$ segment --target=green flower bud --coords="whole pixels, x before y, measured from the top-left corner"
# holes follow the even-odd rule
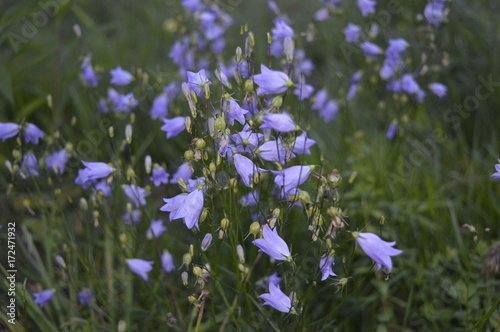
[[[191,150],[187,150],[184,152],[184,156],[185,160],[189,161],[193,160],[194,156],[194,152]]]
[[[198,139],[197,138],[195,145],[198,149],[202,149],[205,148],[206,144],[205,140],[202,138]]]
[[[254,235],[255,238],[260,232],[261,228],[261,227],[259,222],[257,221],[256,221],[252,223],[249,228],[249,232]]]
[[[220,116],[215,119],[214,128],[214,129],[218,131],[222,131],[225,130],[226,126],[226,124],[225,119],[221,116]]]
[[[223,229],[227,229],[229,227],[230,223],[229,219],[227,218],[223,218],[220,223],[221,228]]]

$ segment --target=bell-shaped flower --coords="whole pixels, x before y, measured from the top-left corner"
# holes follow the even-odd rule
[[[272,257],[273,259],[282,261],[287,260],[291,260],[291,254],[287,244],[277,233],[277,229],[271,230],[267,224],[263,228],[262,232],[264,237],[253,241],[253,244],[259,247],[260,251],[265,253]]]
[[[23,179],[27,178],[31,175],[35,176],[39,176],[38,168],[39,170],[38,162],[36,157],[33,153],[29,152],[25,154],[24,154],[20,167],[20,174]]]
[[[168,184],[169,173],[167,173],[163,167],[155,164],[152,170],[152,175],[149,179],[154,182],[154,186],[157,187],[161,185],[162,183],[167,184]]]
[[[280,171],[270,171],[276,175],[274,182],[281,188],[283,193],[285,194],[292,190],[296,188],[306,181],[311,172],[313,168],[312,166],[304,166],[296,165]]]
[[[258,167],[248,158],[239,154],[235,154],[233,157],[236,170],[241,177],[244,183],[247,187],[251,187],[252,182],[254,178],[254,173],[261,173],[266,171],[266,170]]]
[[[245,116],[248,112],[248,110],[246,110],[240,107],[238,103],[234,99],[230,98],[229,100],[223,100],[223,104],[222,108],[227,118],[230,125],[234,125],[234,121],[236,120],[237,121],[241,124],[245,124]]]
[[[159,219],[160,220],[151,220],[151,224],[149,229],[147,231],[147,235],[148,239],[154,238],[158,238],[161,234],[167,230],[167,226],[166,228],[163,224],[163,220]]]
[[[102,162],[90,162],[82,161],[82,162],[86,168],[78,171],[78,176],[75,180],[75,183],[85,186],[86,185],[93,180],[99,179],[107,176],[113,172],[113,168],[110,166]]]
[[[361,13],[363,17],[367,17],[370,13],[375,13],[375,5],[378,3],[374,0],[358,0],[356,4]]]
[[[170,119],[165,119],[167,118],[162,119],[164,123],[164,124],[160,129],[165,132],[166,132],[166,138],[169,139],[176,136],[180,133],[185,130],[185,117],[180,116]]]
[[[496,179],[500,178],[500,164],[497,164],[496,163],[495,168],[496,172],[491,175],[491,177]],[[500,163],[500,159],[497,161]]]
[[[96,87],[98,85],[98,81],[100,77],[96,74],[91,64],[91,58],[92,57],[89,56],[85,57],[82,63],[81,68],[83,71],[79,76],[82,80],[86,82],[88,86],[92,87]]]
[[[117,68],[110,70],[111,78],[110,84],[111,82],[111,84],[120,86],[127,85],[132,81],[133,77],[133,76],[130,72],[123,70],[119,65]]]
[[[184,162],[186,163],[181,164],[177,170],[176,173],[173,174],[171,180],[170,178],[170,183],[177,183],[177,179],[179,178],[183,179],[187,181],[189,179],[193,176],[193,172],[192,172],[188,162]]]
[[[323,281],[329,277],[330,276],[335,276],[337,275],[333,272],[332,267],[334,263],[334,257],[329,254],[325,254],[321,257],[319,267],[321,271],[322,275],[321,281]]]
[[[188,82],[188,86],[190,90],[195,92],[198,96],[200,96],[204,93],[205,85],[209,86],[213,83],[209,81],[207,77],[204,68],[197,73],[191,72],[192,71],[187,71]]]
[[[288,113],[269,113],[265,112],[267,113],[263,117],[263,124],[258,128],[263,129],[273,129],[279,132],[289,132],[298,129],[291,117]]]
[[[47,289],[37,293],[32,294],[35,296],[34,303],[38,305],[39,305],[40,308],[43,308],[46,303],[50,301],[53,297],[55,292],[54,291],[53,289]]]
[[[255,133],[251,131],[250,127],[246,124],[241,132],[231,135],[231,140],[234,142],[236,151],[239,152],[253,152],[261,141],[264,139],[264,135],[259,133]]]
[[[82,291],[78,293],[79,301],[80,304],[90,304],[94,298],[94,297],[91,291],[89,290],[82,290]]]
[[[147,261],[140,259],[127,259],[126,261],[131,271],[136,274],[143,278],[146,282],[148,279],[148,274],[152,269],[153,261]]]
[[[357,42],[359,39],[361,35],[361,29],[359,26],[352,23],[349,23],[347,27],[343,30],[345,37],[345,41],[349,43],[352,42]]]
[[[36,145],[38,144],[40,138],[43,138],[45,135],[37,126],[31,123],[28,123],[26,127],[24,129],[24,139],[26,143],[30,142]]]
[[[53,170],[57,170],[58,174],[63,174],[69,157],[69,153],[64,148],[46,157],[45,162],[47,169]]]
[[[172,255],[167,251],[165,251],[162,255],[161,257],[162,267],[165,271],[165,272],[169,273],[173,271],[176,269],[174,264]]]
[[[447,87],[443,84],[435,82],[436,83],[433,83],[429,84],[429,89],[436,95],[440,98],[441,98],[446,95],[447,91]]]
[[[293,86],[293,83],[288,76],[288,75],[280,71],[275,71],[268,68],[264,65],[261,65],[261,74],[254,75],[253,79],[255,83],[259,86],[257,93],[259,96],[267,93],[276,94],[285,92],[289,87]]]
[[[293,145],[293,152],[299,154],[305,154],[309,155],[311,154],[310,147],[317,143],[316,142],[316,141],[312,139],[307,137],[307,133],[302,131],[301,135],[297,136]]]
[[[166,93],[162,93],[162,94],[158,96],[153,100],[153,104],[151,108],[150,113],[151,119],[155,119],[164,118],[168,115],[168,105],[169,103],[168,98]]]
[[[269,292],[258,296],[265,301],[263,305],[268,305],[281,312],[286,313],[293,313],[296,311],[292,307],[291,299],[285,294],[281,291],[279,285],[275,285],[274,283],[269,283]]]
[[[0,140],[1,138],[3,142],[4,141],[9,138],[11,138],[17,135],[19,131],[19,125],[15,123],[0,123]]]
[[[295,156],[287,144],[283,144],[281,139],[279,137],[277,140],[273,140],[266,142],[259,146],[259,148],[255,151],[259,156],[261,158],[267,161],[274,161],[279,162],[283,165],[289,160]]]
[[[392,247],[397,243],[395,242],[387,242],[383,240],[378,236],[372,233],[365,233],[353,232],[352,234],[363,251],[371,258],[375,261],[378,271],[383,265],[388,271],[392,271],[392,263],[391,256],[395,256],[400,254],[404,251]]]
[[[131,184],[133,185],[125,185],[124,187],[124,191],[128,198],[132,200],[136,207],[137,208],[142,205],[142,206],[146,205],[146,202],[145,197],[151,193],[145,190],[145,189],[138,186]]]
[[[177,219],[183,219],[188,229],[195,227],[199,229],[198,221],[200,216],[203,209],[204,199],[202,190],[197,189],[192,192],[188,194],[181,194],[174,197],[170,199],[163,199],[167,203],[159,210],[163,211],[170,212],[170,221]]]
[[[333,100],[329,100],[321,110],[320,108],[320,114],[325,121],[325,122],[329,122],[333,120],[335,118],[339,108],[338,104]]]

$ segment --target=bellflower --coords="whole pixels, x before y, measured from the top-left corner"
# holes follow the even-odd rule
[[[429,23],[435,26],[439,26],[444,15],[444,0],[432,0],[426,4],[424,11],[424,15],[428,22]]]
[[[79,300],[80,304],[90,304],[94,298],[94,297],[91,291],[89,290],[82,290],[82,291],[78,293]]]
[[[297,136],[293,145],[293,152],[299,154],[305,154],[309,155],[311,154],[310,147],[317,143],[316,142],[316,141],[312,139],[307,137],[307,133],[302,131],[301,135]]]
[[[290,313],[288,312],[294,313],[295,311],[292,307],[291,301],[289,297],[280,290],[279,285],[271,283],[269,285],[269,292],[258,296],[265,301],[263,305],[268,305],[281,312],[286,313]]]
[[[80,74],[80,78],[86,82],[88,86],[92,87],[96,87],[98,84],[99,76],[96,75],[92,66],[90,62],[91,62],[91,58],[92,57],[89,56],[85,57],[80,68],[84,71]]]
[[[163,220],[159,219],[160,220],[151,220],[151,224],[149,229],[147,231],[147,235],[148,239],[154,238],[158,238],[161,234],[167,230],[167,226],[166,228],[163,224]]]
[[[235,154],[233,157],[236,170],[241,177],[244,183],[247,187],[251,187],[254,177],[254,172],[261,173],[267,171],[258,167],[248,158],[239,154]]]
[[[36,157],[33,153],[29,152],[25,154],[24,154],[20,167],[20,173],[23,178],[27,178],[30,174],[34,176],[39,176],[38,169],[39,169],[38,164],[37,158]]]
[[[246,123],[241,132],[231,135],[231,139],[235,145],[235,150],[238,152],[253,152],[261,141],[264,139],[264,135],[259,133],[253,133],[250,128],[251,127]]]
[[[370,13],[375,13],[375,5],[377,4],[376,1],[372,0],[358,0],[356,4],[361,13],[363,17],[367,17]]]
[[[285,112],[283,113],[270,113],[266,112],[266,113],[263,117],[263,124],[258,128],[263,129],[273,129],[279,132],[289,132],[295,130],[297,126],[295,124],[293,120],[289,114]]]
[[[311,108],[317,110],[321,110],[325,105],[328,99],[328,94],[326,90],[325,89],[321,89],[323,90],[318,91],[314,97],[313,99],[313,103],[311,106]]]
[[[295,157],[295,154],[289,149],[288,145],[285,146],[280,138],[276,140],[268,141],[263,144],[255,151],[259,156],[261,158],[267,161],[274,161],[279,162],[283,165],[290,159]]]
[[[293,86],[293,83],[288,76],[288,75],[280,71],[275,71],[268,68],[264,65],[261,65],[261,74],[254,75],[253,79],[255,83],[259,85],[257,92],[259,96],[267,93],[276,94],[285,92],[289,87]]]
[[[204,202],[203,191],[197,189],[192,192],[188,194],[184,193],[176,196],[169,199],[164,199],[166,204],[159,210],[171,213],[169,217],[170,221],[177,219],[183,219],[188,229],[195,227],[199,229],[198,223],[203,207]]]
[[[496,172],[491,175],[491,177],[495,178],[496,179],[500,178],[500,164],[497,164],[495,166]],[[500,159],[498,160],[499,162],[500,163]]]
[[[176,173],[173,174],[171,180],[170,178],[170,183],[177,183],[177,179],[180,178],[181,178],[187,181],[187,180],[191,178],[193,174],[193,172],[192,172],[188,162],[184,162],[186,163],[181,164],[176,172]]]
[[[274,259],[283,261],[286,260],[291,260],[291,254],[287,244],[277,233],[277,229],[271,230],[267,224],[263,228],[263,238],[258,239],[251,242],[258,247],[260,252],[264,252],[265,253]]]
[[[259,194],[257,190],[254,191],[242,196],[240,199],[240,204],[244,207],[257,205],[257,200],[256,200],[259,196]]]
[[[395,136],[397,132],[397,122],[393,121],[390,125],[386,133],[386,137],[389,139],[393,139]]]
[[[19,125],[15,123],[0,123],[0,140],[1,138],[3,142],[4,141],[9,138],[11,138],[17,135],[19,131]]]
[[[248,110],[246,110],[240,107],[238,103],[234,99],[230,98],[229,100],[223,100],[223,104],[222,108],[227,117],[228,121],[231,126],[234,125],[234,121],[236,120],[237,121],[241,124],[245,124],[245,117],[244,117],[248,112]]]
[[[86,185],[90,181],[106,177],[113,172],[113,168],[105,163],[99,162],[90,162],[82,161],[82,162],[86,168],[78,171],[78,176],[75,180],[75,183],[82,185]]]
[[[333,100],[329,100],[325,105],[319,112],[325,122],[329,122],[333,120],[335,118],[339,108],[338,104]]]
[[[24,129],[24,138],[26,143],[30,142],[36,145],[38,144],[40,138],[42,138],[46,135],[35,125],[30,123],[28,123],[26,127]]]
[[[162,254],[161,258],[162,266],[165,271],[165,272],[169,273],[175,271],[175,266],[173,262],[173,258],[171,254],[167,251],[166,251]]]
[[[283,278],[279,277],[277,272],[276,272],[271,275],[267,276],[267,277],[269,284],[273,284],[277,286],[281,283],[282,279]]]
[[[306,181],[312,170],[312,166],[293,166],[283,170],[279,171],[270,171],[277,176],[274,179],[275,184],[282,188],[284,194],[285,194],[294,189]]]
[[[96,183],[94,188],[96,193],[100,191],[101,192],[103,196],[108,197],[111,195],[111,187],[107,184],[106,180],[102,180],[97,183]]]
[[[140,222],[142,217],[142,213],[140,209],[133,209],[131,213],[127,213],[123,216],[123,220],[129,224],[135,224]]]
[[[447,88],[445,85],[436,82],[434,83],[429,84],[429,89],[436,95],[440,98],[441,98],[447,94]]]
[[[349,43],[352,42],[356,42],[359,40],[361,32],[361,28],[359,26],[352,23],[349,23],[347,27],[343,30],[345,37],[345,41]]]
[[[59,174],[63,174],[69,157],[69,153],[64,148],[46,157],[45,162],[47,169],[53,170],[58,172]]]
[[[155,165],[152,170],[152,175],[149,179],[154,182],[154,186],[157,187],[161,185],[162,183],[167,184],[168,184],[169,173],[167,173],[163,167],[158,165]]]
[[[361,44],[360,45],[361,50],[362,49],[366,56],[367,57],[372,59],[376,59],[378,55],[382,53],[382,49],[377,45],[371,42],[366,41]]]
[[[130,200],[132,200],[136,207],[137,208],[142,205],[142,206],[146,205],[146,202],[145,197],[151,193],[147,192],[144,188],[142,188],[133,184],[131,185],[125,185],[124,187],[124,191],[127,196]]]
[[[307,85],[303,76],[301,76],[298,81],[298,83],[297,87],[293,92],[293,94],[297,96],[300,101],[310,98],[310,97],[314,91],[314,87],[308,84]]]
[[[210,85],[213,83],[209,81],[207,77],[204,68],[197,73],[191,72],[192,71],[187,71],[188,82],[188,86],[190,90],[195,92],[198,96],[201,96],[204,92],[204,86],[206,85]]]
[[[334,257],[328,254],[325,254],[321,257],[319,267],[321,271],[322,275],[321,281],[323,281],[329,277],[330,276],[338,276],[333,272],[332,267],[334,263]]]
[[[35,298],[34,301],[35,304],[39,305],[40,308],[43,308],[45,304],[51,300],[53,300],[52,299],[54,295],[54,290],[52,289],[47,289],[37,293],[35,293],[33,294]]]
[[[165,119],[167,118],[162,119],[164,123],[164,124],[160,129],[165,132],[166,132],[166,138],[169,139],[176,136],[180,133],[185,130],[185,117],[180,116],[170,119]]]
[[[133,77],[133,76],[130,72],[123,70],[119,65],[117,68],[110,70],[111,78],[111,79],[110,83],[114,85],[121,86],[127,85],[132,81]]]
[[[153,120],[166,117],[168,114],[168,107],[169,101],[166,93],[163,93],[155,98],[153,102],[153,104],[150,111],[150,115]]]
[[[420,90],[420,88],[418,84],[413,77],[413,75],[409,74],[404,74],[401,79],[402,89],[406,92],[411,95],[417,95]]]
[[[131,271],[136,274],[143,278],[146,282],[148,279],[148,274],[152,269],[153,261],[147,261],[140,259],[127,259],[126,261]]]
[[[211,233],[207,233],[204,237],[202,241],[201,247],[202,251],[206,251],[210,245],[213,237]]]
[[[397,242],[386,242],[376,235],[372,233],[365,233],[353,232],[352,234],[363,251],[371,258],[375,261],[378,271],[383,266],[389,271],[391,271],[393,266],[392,265],[391,256],[395,256],[400,254],[404,251],[398,249],[392,248]]]

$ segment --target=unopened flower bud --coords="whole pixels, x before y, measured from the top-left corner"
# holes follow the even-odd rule
[[[183,264],[184,265],[188,266],[190,265],[192,260],[192,256],[188,253],[185,253],[183,256],[182,260]]]
[[[260,232],[261,228],[261,227],[259,222],[257,221],[256,221],[252,223],[249,228],[249,232],[254,235],[255,238]]]
[[[114,136],[114,127],[110,126],[108,129],[108,133],[110,138],[113,138]]]
[[[77,38],[80,38],[81,36],[81,29],[79,25],[78,24],[74,24],[73,26],[73,30]]]
[[[208,208],[203,208],[203,209],[200,215],[199,222],[200,223],[201,223],[206,220],[207,216],[208,216],[209,210]]]
[[[71,119],[71,126],[75,126],[77,122],[77,120],[76,116],[73,116]]]
[[[125,136],[127,144],[131,144],[132,140],[132,136],[133,130],[132,125],[128,124],[125,129]]]
[[[239,259],[240,262],[243,263],[245,262],[244,251],[243,247],[241,245],[237,245],[236,248],[237,255]]]
[[[189,247],[189,253],[192,258],[194,255],[194,246],[192,243]]]
[[[186,150],[184,154],[184,156],[185,160],[189,161],[193,160],[194,156],[194,152],[191,150]]]
[[[188,295],[188,300],[190,304],[194,304],[198,301],[196,296],[192,295],[190,295],[189,297]]]
[[[348,182],[350,184],[352,184],[355,180],[357,176],[357,172],[353,172],[349,177]]]
[[[150,155],[147,155],[145,158],[145,169],[147,174],[150,174],[152,169],[152,159]]]
[[[193,271],[193,273],[196,277],[200,277],[202,274],[202,269],[198,266],[194,266],[193,269],[192,273]]]
[[[88,209],[88,203],[86,199],[82,197],[81,199],[80,197],[79,205],[82,210],[87,211]]]
[[[289,63],[293,62],[294,52],[294,41],[292,37],[288,36],[286,37],[285,37],[283,41],[284,51],[285,57],[288,63]]]
[[[229,227],[230,223],[229,219],[227,218],[223,218],[220,223],[221,228],[223,229],[227,229]]]
[[[52,95],[50,94],[48,94],[46,98],[48,107],[51,109],[53,108],[53,102]]]
[[[222,131],[226,128],[226,124],[225,119],[221,116],[220,116],[216,118],[214,124],[214,129],[218,131]]]
[[[245,81],[244,85],[245,91],[250,92],[254,90],[253,81],[254,80],[249,79]]]
[[[281,213],[281,210],[279,208],[275,208],[272,213],[274,217],[279,217]]]
[[[208,84],[204,84],[206,85],[203,85],[204,93],[205,98],[208,99],[210,98],[210,86]]]
[[[184,273],[183,271],[181,275],[181,279],[182,281],[184,286],[187,286],[188,284],[188,272],[184,271]]]
[[[135,113],[130,113],[130,123],[133,124],[136,122],[136,118]]]
[[[202,149],[205,148],[206,144],[205,140],[202,138],[198,139],[197,138],[195,145],[198,149]]]
[[[117,330],[119,332],[125,332],[127,329],[127,325],[126,321],[122,320],[121,319],[118,323]]]
[[[55,258],[56,261],[61,267],[66,268],[66,264],[64,260],[61,256],[57,255]]]
[[[191,117],[187,116],[186,118],[185,116],[185,127],[187,132],[190,133],[192,132],[192,122]]]
[[[237,184],[238,182],[236,178],[230,178],[228,184],[229,182],[229,188],[232,189],[237,188]]]
[[[385,217],[383,216],[381,216],[379,222],[380,225],[384,225],[385,221]]]
[[[271,105],[277,108],[280,108],[281,107],[283,103],[283,99],[282,96],[278,96],[274,97],[271,103]]]
[[[242,58],[242,51],[241,47],[237,47],[236,49],[235,56],[237,65],[238,64],[241,62]]]

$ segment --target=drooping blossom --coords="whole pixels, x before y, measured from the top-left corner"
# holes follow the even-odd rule
[[[371,14],[375,13],[375,9],[376,1],[372,0],[358,0],[356,4],[361,13],[363,17],[367,17],[370,13]]]
[[[388,242],[383,240],[378,236],[372,233],[367,233],[353,232],[352,234],[363,251],[371,258],[375,261],[378,271],[383,266],[389,271],[391,271],[393,266],[392,263],[391,256],[395,256],[400,254],[404,251],[392,247],[397,243],[395,242]]]
[[[283,143],[279,137],[277,140],[268,141],[259,146],[255,151],[259,156],[261,158],[268,161],[274,161],[279,162],[283,165],[290,159],[295,157],[295,156],[288,145]]]
[[[88,188],[91,182],[91,181],[102,178],[106,177],[113,172],[113,168],[110,166],[102,162],[90,162],[82,161],[82,162],[86,168],[78,171],[78,175],[74,182]]]
[[[304,131],[298,136],[297,136],[293,145],[293,152],[297,154],[305,154],[310,155],[311,153],[310,149],[315,143],[316,145],[316,141],[312,139],[307,137],[307,133]]]
[[[23,179],[27,178],[31,175],[35,176],[39,176],[38,169],[39,169],[38,162],[36,156],[31,152],[27,152],[29,153],[24,154],[20,167],[20,174]]]
[[[234,121],[236,120],[237,121],[241,124],[245,124],[245,116],[248,112],[248,110],[241,108],[235,99],[229,98],[229,100],[224,99],[223,102],[222,109],[227,117],[229,125],[234,125]]]
[[[173,174],[171,180],[170,178],[170,183],[177,183],[177,179],[180,178],[187,181],[189,179],[193,176],[193,173],[190,167],[188,162],[184,162],[186,163],[181,164],[175,173]]]
[[[167,251],[165,251],[162,255],[161,257],[162,267],[165,271],[165,272],[169,273],[175,270],[176,269],[174,264],[172,255]]]
[[[349,43],[352,42],[356,42],[359,40],[361,33],[361,29],[358,25],[351,23],[349,23],[347,27],[343,30],[345,37],[345,41]]]
[[[270,171],[277,176],[274,179],[275,184],[282,189],[282,193],[286,194],[290,191],[296,188],[307,180],[312,170],[311,166],[299,166],[293,166],[283,170],[277,171]]]
[[[499,164],[496,164],[495,166],[496,172],[491,175],[491,177],[495,178],[496,179],[500,178],[500,163],[500,159],[498,160]]]
[[[146,282],[148,279],[148,274],[152,269],[153,261],[147,261],[140,259],[127,259],[126,261],[131,271],[136,274],[143,278]]]
[[[79,301],[80,304],[90,304],[94,298],[94,297],[91,291],[89,290],[83,290],[78,293]]]
[[[37,126],[31,123],[27,123],[27,124],[23,131],[24,133],[24,139],[26,143],[30,142],[36,145],[39,143],[39,139],[44,137],[45,135]]]
[[[291,254],[287,244],[277,233],[277,227],[272,231],[266,223],[263,228],[262,232],[264,237],[253,241],[253,244],[257,246],[261,252],[263,252],[272,257],[273,259],[282,261],[287,260],[291,260]]]
[[[265,301],[263,305],[268,305],[281,312],[286,313],[294,313],[295,310],[292,307],[291,301],[289,297],[281,291],[279,285],[271,283],[269,285],[269,292],[258,296]]]
[[[288,76],[288,75],[280,71],[275,71],[268,68],[264,65],[261,65],[261,74],[254,75],[253,79],[255,83],[259,86],[257,93],[259,96],[267,93],[276,94],[285,92],[289,87],[293,86],[293,83]]]
[[[129,224],[136,224],[140,222],[142,217],[142,213],[140,209],[134,209],[130,212],[132,213],[127,213],[123,216],[123,220]]]
[[[162,166],[158,165],[154,165],[153,169],[152,170],[152,175],[149,179],[154,182],[154,186],[157,187],[161,185],[162,183],[164,184],[168,184],[168,179],[170,175],[166,171]]]
[[[135,205],[137,209],[139,206],[143,206],[147,204],[146,203],[145,197],[151,193],[145,190],[145,189],[140,187],[133,184],[131,185],[125,185],[124,187],[124,191],[128,198],[132,200],[132,201]]]
[[[366,41],[360,44],[360,48],[362,49],[366,56],[367,57],[372,59],[376,59],[378,55],[382,53],[383,50],[377,45],[371,42]]]
[[[329,122],[335,119],[337,112],[338,114],[339,107],[337,103],[332,99],[327,102],[323,108],[321,108],[319,112],[325,122]]]
[[[186,226],[190,229],[194,227],[197,229],[199,229],[198,221],[200,216],[203,209],[204,199],[202,190],[197,189],[192,192],[188,194],[183,193],[176,196],[168,199],[164,199],[166,204],[160,208],[160,211],[171,212],[169,217],[170,221],[177,219],[184,219]]]
[[[397,132],[397,127],[398,129],[397,123],[396,121],[392,121],[386,133],[386,137],[389,139],[393,139],[395,136]]]
[[[52,289],[47,289],[37,293],[35,293],[33,294],[35,298],[34,301],[35,304],[39,305],[40,308],[43,308],[47,302],[48,302],[53,298],[54,294],[54,290]]]
[[[92,57],[89,56],[85,57],[80,68],[84,71],[80,74],[80,78],[87,83],[87,85],[91,87],[95,87],[98,85],[98,81],[100,77],[96,74],[91,64],[91,58]]]
[[[289,132],[295,130],[297,126],[295,124],[293,120],[289,114],[285,112],[283,113],[271,113],[267,112],[263,117],[263,124],[258,128],[263,129],[273,129],[279,132]]]
[[[430,84],[429,83],[429,88],[434,94],[440,98],[441,98],[447,94],[447,88],[444,84],[435,82]]]
[[[207,77],[204,69],[203,69],[198,72],[197,73],[189,71],[187,72],[188,82],[188,86],[190,90],[195,92],[198,96],[201,96],[204,92],[205,86],[208,86],[212,84]]]
[[[337,275],[333,272],[332,267],[334,263],[334,258],[332,255],[328,254],[324,254],[321,258],[320,260],[319,267],[321,271],[322,275],[321,281],[323,281],[329,277],[330,276],[335,276]]]
[[[110,83],[114,85],[121,86],[127,85],[132,81],[133,77],[133,75],[129,72],[125,70],[123,70],[119,65],[117,68],[110,70],[111,78]]]
[[[445,4],[444,5],[445,0],[432,0],[426,4],[424,11],[424,15],[428,22],[429,23],[435,26],[439,26],[445,14],[444,12]]]
[[[68,162],[69,154],[67,150],[63,148],[63,149],[60,150],[48,156],[45,160],[46,168],[48,169],[57,171],[59,174],[63,174],[67,163]]]
[[[147,235],[148,239],[154,238],[158,238],[161,234],[165,232],[168,228],[163,225],[163,220],[159,219],[157,220],[151,220],[151,223],[149,228],[147,231]]]
[[[11,138],[17,135],[19,131],[19,125],[15,123],[0,123],[0,140],[1,138],[3,142],[4,141],[9,138]]]
[[[244,182],[245,186],[250,187],[253,181],[254,177],[254,173],[261,173],[266,171],[266,170],[258,167],[254,164],[252,160],[240,154],[235,154],[233,157],[236,170]]]
[[[162,119],[164,123],[164,124],[160,129],[165,132],[166,132],[166,138],[169,139],[176,136],[180,133],[186,129],[185,124],[185,117],[180,116],[170,119],[165,119],[167,118]]]

